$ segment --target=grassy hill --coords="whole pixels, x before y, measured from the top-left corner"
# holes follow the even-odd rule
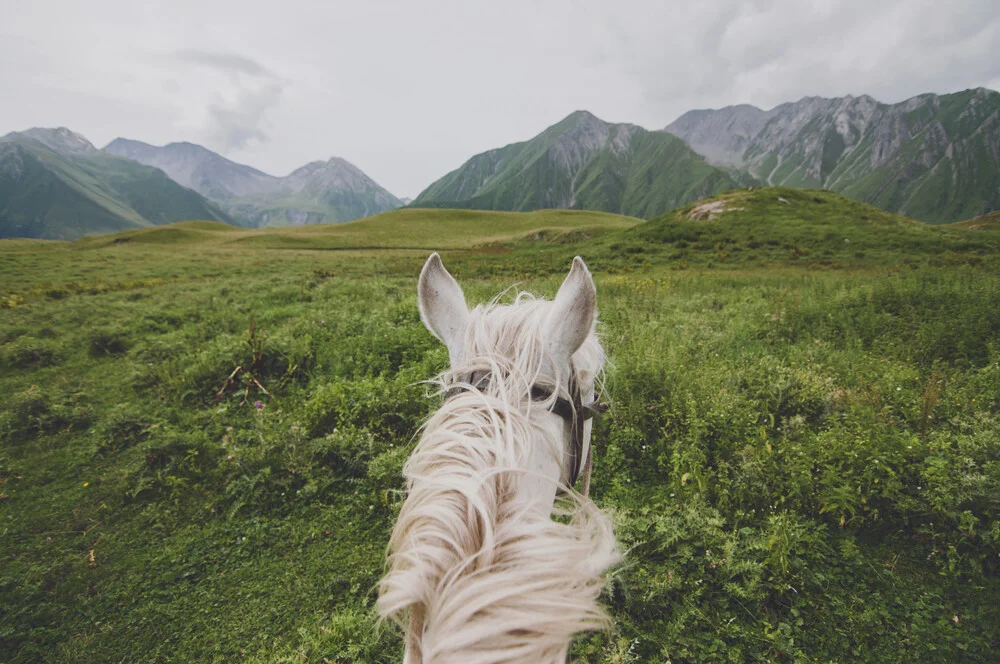
[[[129,243],[144,244],[179,243],[235,248],[324,250],[345,249],[454,249],[508,243],[524,236],[543,235],[548,238],[570,233],[592,236],[633,226],[641,220],[607,213],[583,211],[545,210],[530,212],[507,212],[434,209],[399,209],[352,222],[333,224],[318,224],[298,227],[248,230],[211,222],[186,222],[160,228],[146,229],[111,236],[87,238],[78,243],[82,247]]]
[[[114,232],[190,219],[205,218],[228,222],[229,218],[213,204],[192,190],[186,189],[169,179],[162,171],[121,158],[97,152],[74,154],[59,153],[34,140],[15,137],[0,142],[0,237],[28,237],[58,239],[72,239],[89,234]]]
[[[822,269],[863,266],[976,264],[995,260],[1000,243],[1000,235],[994,231],[971,233],[960,226],[932,226],[861,203],[832,192],[775,187],[751,190],[740,190],[692,203],[633,228],[604,236],[593,244],[592,252],[610,265],[642,264],[718,267],[762,267],[782,265]]]
[[[252,231],[201,221],[67,242],[0,240],[0,621],[0,659],[10,663],[104,661],[399,662],[403,645],[392,625],[376,625],[372,609],[387,539],[401,502],[400,471],[421,421],[438,403],[419,383],[447,365],[447,352],[421,325],[415,299],[417,274],[431,247],[448,246],[443,257],[473,303],[488,299],[514,284],[553,297],[575,253],[585,256],[596,277],[602,337],[612,363],[604,394],[613,409],[596,423],[592,497],[612,513],[627,563],[614,573],[603,596],[615,628],[577,639],[571,655],[578,662],[941,661],[995,661],[1000,587],[1000,382],[999,231],[926,226],[821,192],[776,189],[737,193],[686,207],[648,222],[575,212],[501,213],[404,210],[341,226]],[[704,205],[722,200],[730,208],[712,220]],[[365,236],[379,247],[359,249]]]
[[[1000,211],[996,211],[985,215],[978,216],[968,220],[958,222],[954,222],[951,226],[975,231],[980,230],[1000,230]]]

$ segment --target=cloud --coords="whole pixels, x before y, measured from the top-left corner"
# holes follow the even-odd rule
[[[869,94],[883,102],[896,102],[924,92],[946,93],[986,84],[1000,77],[1000,59],[995,56],[995,44],[1000,42],[1000,4],[992,0],[955,0],[946,4],[927,0],[887,0],[875,4],[866,0],[774,0],[751,3],[730,0],[685,4],[622,0],[613,7],[599,2],[588,3],[591,19],[612,27],[605,31],[603,49],[616,55],[614,68],[634,81],[643,99],[636,119],[658,118],[647,122],[660,127],[687,109],[749,102],[765,108],[811,95],[831,96]]]
[[[176,62],[197,67],[202,89],[213,91],[201,110],[201,130],[207,143],[213,148],[223,153],[231,153],[269,142],[271,137],[266,130],[269,124],[268,113],[278,106],[288,82],[279,77],[253,58],[238,53],[183,49],[174,52],[172,57]]]
[[[194,49],[182,49],[174,53],[176,60],[198,64],[235,74],[246,74],[250,76],[271,76],[270,72],[259,63],[251,58],[233,53],[222,53],[205,51]]]
[[[211,122],[207,130],[210,142],[220,147],[223,152],[230,152],[245,149],[254,142],[265,143],[271,139],[263,128],[266,124],[265,117],[267,111],[277,105],[281,97],[282,89],[279,84],[272,84],[256,89],[245,89],[240,91],[237,98],[230,102],[214,103],[207,109]]]

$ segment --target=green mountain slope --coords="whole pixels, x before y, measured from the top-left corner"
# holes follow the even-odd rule
[[[692,111],[668,126],[667,130],[697,146],[703,154],[722,155],[767,184],[804,188],[826,188],[885,209],[931,223],[943,223],[961,220],[1000,208],[1000,93],[982,88],[945,95],[924,94],[896,104],[883,104],[867,96],[828,99],[811,97],[764,112],[752,107],[732,107],[715,111]],[[746,147],[741,156],[734,157],[733,146]],[[749,112],[756,111],[755,124],[748,121]]]
[[[96,151],[60,153],[33,139],[17,135],[9,135],[0,142],[0,237],[21,237],[59,239],[71,239],[94,233],[106,233],[190,219],[209,219],[232,223],[228,216],[200,195],[173,182],[160,170]]]
[[[733,188],[736,184],[728,174],[708,164],[682,141],[666,133],[647,131],[634,125],[607,123],[584,111],[577,111],[530,140],[476,155],[459,168],[432,184],[412,202],[413,207],[442,207],[523,211],[548,208],[588,209],[648,218],[695,199]]]

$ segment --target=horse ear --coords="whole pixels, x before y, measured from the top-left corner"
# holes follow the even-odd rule
[[[592,276],[581,258],[578,256],[574,258],[570,272],[561,286],[554,301],[546,323],[546,336],[549,349],[553,357],[559,360],[568,362],[573,353],[577,350],[592,331],[596,317],[596,289]]]
[[[461,355],[464,337],[469,321],[469,313],[461,287],[445,268],[438,253],[434,252],[427,260],[421,272],[418,283],[418,304],[422,320],[429,331],[444,343],[448,349],[452,365],[456,365],[458,359]]]

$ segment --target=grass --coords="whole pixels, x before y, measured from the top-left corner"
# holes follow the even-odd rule
[[[195,223],[76,242],[0,242],[0,437],[0,660],[9,662],[142,661],[392,662],[401,658],[399,633],[374,621],[372,609],[386,541],[400,503],[400,470],[421,420],[436,406],[419,384],[446,364],[447,352],[420,324],[415,301],[415,279],[431,245],[452,243],[443,256],[473,302],[491,297],[515,281],[552,297],[574,254],[584,255],[597,278],[603,338],[614,364],[607,385],[613,411],[597,424],[593,495],[614,517],[627,562],[611,576],[605,596],[615,630],[581,637],[573,647],[582,662],[989,661],[997,659],[1000,580],[1000,286],[996,232],[925,227],[814,191],[792,200],[786,190],[763,190],[713,221],[686,221],[687,208],[640,226],[613,216],[600,221],[571,213],[503,216],[444,212],[439,230],[429,213],[413,210],[368,221],[383,249],[349,249],[365,235],[339,227],[253,232]],[[761,247],[719,258],[714,242],[761,238]],[[863,240],[865,257],[839,252],[842,237],[825,238],[829,228]],[[304,244],[284,248],[253,238],[296,237]],[[785,243],[814,252],[805,259]]]
[[[501,243],[536,233],[549,235],[576,232],[600,233],[627,228],[639,223],[638,219],[600,212],[556,210],[521,212],[410,209],[406,208],[380,214],[353,222],[267,229],[243,229],[212,222],[190,222],[105,236],[89,237],[75,244],[76,248],[91,248],[114,244],[132,243],[145,244],[182,243],[233,249],[289,249],[330,250],[355,249],[434,249],[467,248],[493,243]]]
[[[881,267],[939,267],[949,265],[995,265],[1000,236],[995,232],[971,233],[959,226],[934,227],[857,202],[831,192],[772,187],[750,191],[738,190],[716,198],[726,209],[714,220],[693,218],[697,203],[688,205],[628,231],[606,236],[594,246],[594,254],[611,265],[729,268],[762,268],[793,266],[814,269]]]
[[[971,230],[1000,230],[1000,211],[997,211],[971,219],[951,224],[951,226]]]

